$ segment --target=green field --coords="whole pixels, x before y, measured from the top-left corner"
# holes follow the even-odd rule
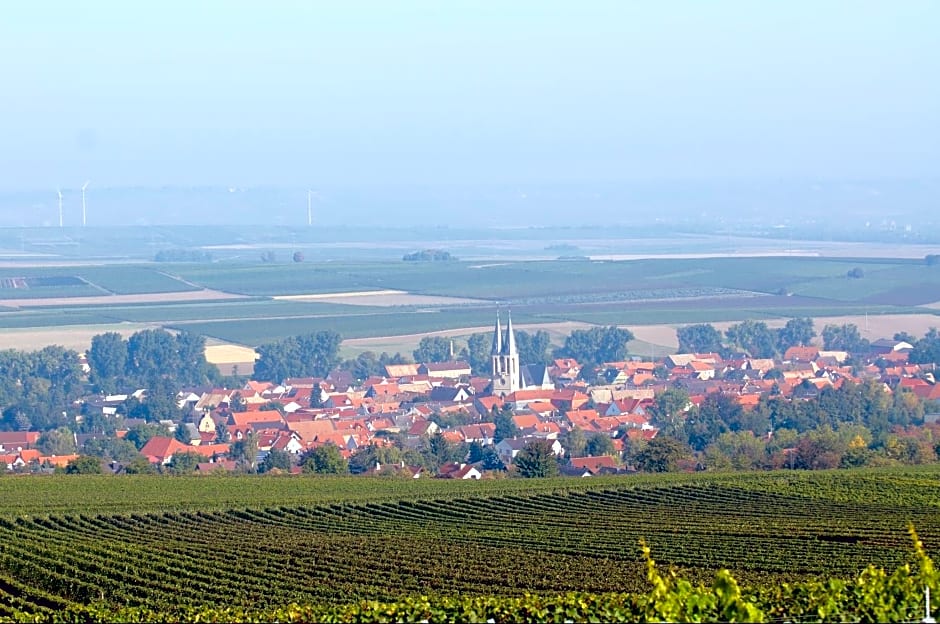
[[[0,523],[0,586],[9,604],[30,605],[36,611],[94,602],[111,608],[141,606],[165,612],[183,606],[229,606],[262,609],[291,603],[346,603],[360,599],[398,600],[407,595],[456,596],[649,591],[638,540],[646,540],[659,564],[676,566],[686,578],[706,580],[719,568],[728,568],[744,583],[765,588],[818,576],[849,578],[871,563],[891,568],[901,564],[911,552],[906,526],[912,521],[931,556],[940,550],[940,466],[922,468],[717,475],[624,476],[598,479],[506,480],[466,482],[356,478],[276,477],[53,477],[0,479],[4,507]]]
[[[0,279],[19,277],[78,277],[83,281],[59,288],[4,288],[0,292],[15,298],[72,296],[104,293],[133,294],[187,292],[201,287],[242,294],[246,299],[194,302],[172,301],[114,305],[58,305],[0,311],[0,328],[15,329],[130,322],[147,323],[197,332],[219,340],[255,346],[292,335],[325,329],[335,330],[345,338],[373,338],[491,325],[495,305],[510,305],[517,323],[577,322],[624,325],[669,324],[879,314],[938,314],[938,310],[921,306],[940,299],[940,268],[909,260],[791,257],[755,258],[662,259],[625,261],[511,261],[487,263],[332,262],[278,263],[219,262],[202,264],[118,265],[1,269]],[[479,303],[380,306],[275,300],[271,296],[363,290],[399,290],[418,294],[475,298]],[[848,278],[848,271],[862,268],[863,278]]]

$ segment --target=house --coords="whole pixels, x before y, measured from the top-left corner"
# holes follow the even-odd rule
[[[439,478],[466,480],[478,480],[482,477],[482,473],[473,464],[457,463],[446,463],[441,466],[438,475]]]
[[[479,423],[481,424],[465,425],[456,428],[461,435],[464,441],[468,443],[477,442],[485,446],[491,445],[494,441],[495,431],[496,427],[494,423]]]
[[[908,342],[899,340],[887,339],[882,338],[874,341],[870,343],[871,353],[879,355],[885,355],[891,353],[903,351],[909,351],[913,350],[914,346]]]
[[[193,447],[187,445],[180,442],[174,438],[161,436],[154,436],[140,449],[140,453],[151,463],[166,465],[170,463],[174,454],[182,452],[193,451]]]
[[[0,432],[0,453],[9,453],[31,448],[35,445],[41,435],[40,432],[26,431],[9,431],[7,432]]]
[[[439,378],[460,379],[462,377],[469,377],[471,374],[471,367],[466,361],[449,361],[445,362],[428,363],[419,365],[416,374]]]
[[[613,457],[606,455],[601,456],[593,456],[576,458],[572,458],[569,463],[571,467],[579,471],[584,471],[586,476],[592,476],[600,474],[607,474],[617,472],[617,466]]]
[[[494,446],[501,461],[508,466],[519,452],[524,449],[527,445],[537,440],[537,438],[525,437],[527,438],[506,438]],[[552,451],[556,456],[560,456],[564,453],[564,449],[559,441],[556,439],[551,441],[551,447]]]

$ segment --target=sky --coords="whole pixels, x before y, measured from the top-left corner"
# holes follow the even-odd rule
[[[79,186],[86,179],[101,187],[460,185],[621,183],[676,180],[887,179],[936,178],[940,152],[940,2],[929,0],[650,1],[552,0],[471,1],[162,0],[29,1],[3,4],[0,28],[0,192]]]

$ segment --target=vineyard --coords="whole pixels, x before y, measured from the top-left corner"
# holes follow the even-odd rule
[[[51,515],[13,512],[0,519],[0,618],[30,614],[51,618],[63,609],[91,609],[106,620],[120,609],[179,614],[185,609],[241,609],[240,613],[272,611],[293,603],[338,609],[366,600],[392,602],[419,597],[444,603],[479,597],[525,600],[530,593],[561,601],[569,592],[649,594],[650,573],[639,545],[642,539],[661,566],[673,567],[689,581],[710,583],[720,569],[727,567],[741,584],[757,591],[821,577],[852,579],[869,564],[894,570],[909,560],[912,549],[907,525],[916,526],[928,555],[940,551],[939,474],[935,468],[903,472],[881,471],[841,472],[781,477],[780,473],[745,476],[546,481],[524,490],[520,481],[493,482],[476,491],[455,483],[431,482],[420,488],[406,481],[367,479],[334,481],[323,490],[316,479],[201,479],[201,483],[220,484],[231,500],[204,506],[168,505],[166,512],[145,505],[133,512],[133,489],[124,488],[126,506],[118,513],[89,496],[87,509],[79,511],[80,487],[73,505]],[[280,505],[259,497],[264,488],[247,487],[239,501],[232,484],[291,483],[296,495]],[[0,486],[14,510],[26,491],[17,488],[30,479],[2,479]],[[197,481],[155,478],[148,482],[188,488]],[[36,495],[56,481],[37,479]],[[915,495],[906,503],[902,494],[909,484]],[[355,482],[364,484],[361,496],[356,497]],[[300,492],[309,489],[306,503]]]

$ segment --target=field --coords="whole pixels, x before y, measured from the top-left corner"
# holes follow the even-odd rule
[[[831,472],[782,472],[761,474],[633,476],[594,479],[502,480],[465,483],[433,480],[291,477],[65,477],[0,479],[0,494],[5,502],[0,522],[0,591],[8,595],[3,604],[40,612],[74,603],[139,606],[166,611],[180,606],[221,605],[266,608],[290,603],[346,603],[359,599],[396,600],[409,595],[451,596],[545,594],[571,591],[648,592],[638,541],[646,540],[659,564],[676,566],[687,579],[706,579],[723,566],[751,586],[769,586],[818,576],[853,577],[868,563],[894,568],[911,552],[906,523],[913,522],[930,555],[940,552],[940,467]]]
[[[722,323],[753,319],[778,324],[797,316],[817,317],[819,327],[829,318],[912,318],[893,327],[870,323],[887,334],[931,325],[930,318],[940,314],[933,305],[940,297],[940,269],[911,259],[784,257],[649,258],[629,261],[526,261],[508,257],[496,262],[413,263],[398,261],[352,261],[347,257],[332,261],[260,263],[237,260],[197,264],[116,264],[7,267],[0,269],[0,291],[0,337],[7,335],[18,345],[44,346],[53,328],[60,344],[81,345],[88,327],[99,325],[102,332],[131,323],[197,332],[215,341],[254,346],[293,335],[331,328],[350,340],[390,340],[411,344],[409,336],[437,331],[465,337],[475,328],[491,326],[496,306],[510,307],[517,323],[550,328],[566,323],[636,327],[710,322]],[[642,339],[633,346],[640,354],[674,348],[675,340],[666,335],[658,342]],[[846,277],[852,269],[861,269],[862,278]]]

